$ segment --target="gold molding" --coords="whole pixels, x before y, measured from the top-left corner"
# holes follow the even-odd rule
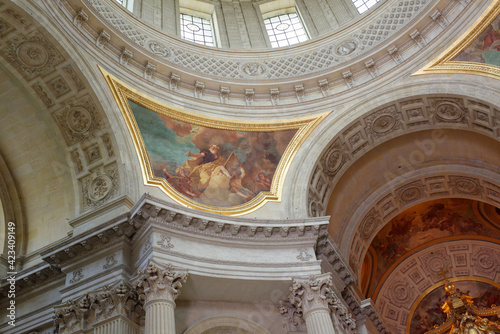
[[[420,302],[431,292],[442,285],[444,290],[444,280],[440,282],[433,285],[420,294],[419,298],[415,301],[410,310],[407,323],[407,327],[406,333],[410,333],[411,326],[411,322],[415,311]],[[494,281],[485,278],[473,276],[465,276],[461,277],[458,277],[447,279],[451,283],[463,281],[475,281],[485,283],[496,287],[500,290],[500,284]]]
[[[494,1],[471,27],[455,42],[445,51],[427,65],[411,75],[433,74],[434,73],[445,74],[456,73],[480,75],[498,79],[500,79],[500,67],[493,65],[473,62],[455,61],[451,61],[471,44],[478,36],[484,32],[500,13],[500,1]]]
[[[201,115],[178,108],[153,99],[145,94],[133,88],[121,81],[99,66],[100,70],[107,82],[123,116],[133,140],[136,151],[140,160],[144,183],[146,185],[157,187],[179,204],[204,211],[234,216],[244,215],[254,211],[271,201],[276,202],[281,201],[283,183],[292,160],[301,145],[310,133],[330,112],[324,113],[318,115],[287,120],[261,121],[250,121],[230,120]],[[155,112],[178,120],[193,124],[216,129],[252,132],[267,131],[298,130],[285,150],[277,166],[269,191],[259,193],[252,199],[238,206],[226,207],[217,207],[205,205],[186,197],[176,190],[163,178],[154,176],[152,166],[145,145],[129,104],[129,100]]]

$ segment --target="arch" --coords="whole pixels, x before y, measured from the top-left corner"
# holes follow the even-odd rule
[[[6,164],[1,154],[0,155],[0,224],[0,228],[3,234],[2,242],[0,245],[0,262],[0,275],[5,276],[8,271],[15,271],[13,270],[7,270],[8,238],[8,222],[15,222],[16,257],[16,264],[20,265],[26,253],[27,244],[26,237],[26,229],[22,206],[14,181]]]
[[[463,129],[482,134],[497,140],[500,132],[500,115],[495,106],[490,103],[473,98],[453,95],[425,95],[406,98],[384,103],[374,109],[369,110],[343,126],[329,142],[318,157],[309,180],[307,206],[309,216],[320,216],[325,214],[326,207],[336,183],[344,176],[345,172],[369,151],[394,138],[399,138],[410,133],[426,130],[453,129]],[[449,107],[455,114],[451,117],[443,114],[444,110]]]
[[[213,334],[215,329],[229,329],[228,333],[241,334],[270,334],[270,332],[265,329],[261,326],[247,319],[239,317],[231,316],[219,316],[215,317],[206,319],[200,321],[185,331],[184,334]]]

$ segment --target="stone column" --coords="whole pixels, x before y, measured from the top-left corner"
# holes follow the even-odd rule
[[[144,306],[145,314],[145,334],[175,334],[175,320],[174,316],[175,300],[180,293],[180,289],[187,278],[187,272],[179,272],[175,271],[170,267],[163,269],[151,264],[145,270],[140,272],[137,283],[135,285],[137,291],[145,300]]]
[[[329,305],[329,297],[331,293],[332,281],[330,272],[325,274],[318,275],[305,279],[294,279],[290,289],[291,293],[289,298],[291,303],[302,313],[305,321],[308,334],[333,334],[337,333],[334,328]]]

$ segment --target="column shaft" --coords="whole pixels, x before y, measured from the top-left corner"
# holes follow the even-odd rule
[[[310,312],[304,316],[308,333],[309,334],[333,334],[337,333],[334,328],[332,320],[330,315],[330,311],[328,309],[324,310],[320,309],[316,310]]]
[[[151,301],[149,305],[145,309],[146,314],[145,325],[145,334],[175,334],[175,328],[174,305],[172,302],[162,301]]]
[[[139,334],[139,330],[137,329],[137,325],[129,324],[130,320],[127,321],[122,318],[117,318],[108,322],[101,324],[94,328],[94,334]]]

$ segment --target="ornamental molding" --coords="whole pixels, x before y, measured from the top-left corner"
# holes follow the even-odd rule
[[[332,273],[335,273],[342,281],[347,287],[355,283],[356,277],[351,270],[352,270],[348,264],[340,254],[339,250],[332,239],[328,234],[322,234],[318,239],[316,249],[316,255],[319,260],[326,261],[333,270]]]
[[[360,306],[362,310],[362,312],[373,324],[376,328],[380,334],[388,334],[389,332],[386,325],[384,323],[383,319],[376,308],[371,299],[366,299],[362,301],[361,302]]]
[[[497,17],[500,13],[500,3],[493,1],[480,18],[454,43],[435,59],[414,74],[417,75],[439,73],[465,73],[485,76],[497,79],[500,79],[500,70],[498,66],[478,62],[454,61],[455,58],[463,51],[487,29]],[[438,9],[431,16],[440,26],[444,27],[448,26],[448,21]]]
[[[246,90],[251,88],[244,85],[257,80],[264,91],[256,96],[261,104],[268,106],[297,103],[294,87],[304,85],[305,99],[299,95],[299,102],[325,97],[325,86],[308,87],[303,84],[312,77],[324,76],[329,77],[318,79],[337,83],[346,80],[348,90],[365,87],[368,82],[389,71],[388,64],[392,67],[420,52],[420,48],[413,49],[409,43],[417,43],[423,47],[429,45],[458,20],[464,5],[460,1],[430,0],[401,1],[383,5],[384,12],[375,10],[369,15],[371,22],[361,21],[348,32],[342,32],[341,41],[336,34],[315,44],[322,43],[319,47],[309,43],[293,48],[298,51],[291,57],[275,56],[276,52],[250,52],[256,60],[251,62],[247,57],[239,59],[237,54],[228,50],[211,48],[211,55],[207,57],[205,49],[159,33],[134,19],[120,5],[103,0],[63,0],[60,7],[69,24],[76,24],[76,17],[81,17],[80,5],[86,6],[82,11],[95,18],[78,27],[77,31],[93,41],[104,28],[113,30],[111,38],[98,52],[104,53],[142,78],[146,70],[144,64],[155,63],[159,69],[155,72],[155,84],[188,96],[222,104],[251,105],[245,95]],[[286,91],[281,89],[280,100],[271,90],[278,79],[288,82],[292,79],[296,80]],[[220,98],[219,86],[231,83],[231,99]],[[179,81],[172,83],[170,75],[184,72],[190,81]],[[373,48],[381,48],[388,51],[380,54],[377,59],[362,57],[372,53]],[[198,88],[192,84],[197,81],[205,84],[204,94],[197,94]],[[360,69],[344,79],[342,74],[349,70],[348,65]],[[124,42],[131,51],[124,62],[122,51]],[[341,93],[346,89],[335,84],[335,91]],[[439,15],[426,15],[439,7]],[[416,24],[420,27],[421,31],[410,31]],[[450,25],[436,24],[436,22],[450,22]],[[384,73],[377,72],[376,68],[384,68]],[[353,77],[362,84],[354,84]],[[158,43],[167,39],[170,43]],[[365,63],[374,64],[365,68]],[[401,31],[407,31],[402,35],[397,35]],[[270,81],[266,86],[264,80]]]
[[[17,272],[16,277],[16,296],[21,296],[38,288],[49,284],[58,280],[63,280],[66,276],[58,267],[49,265],[49,264],[42,262],[27,269]],[[8,291],[8,286],[2,286],[0,289],[0,294],[7,298]]]

